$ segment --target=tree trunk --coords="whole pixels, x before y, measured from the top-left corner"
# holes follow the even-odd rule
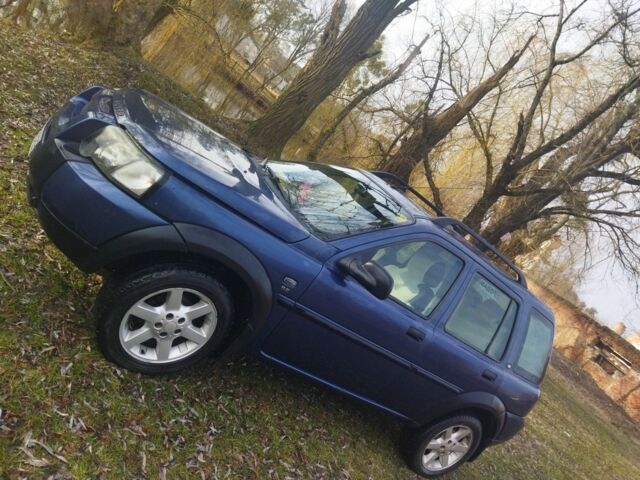
[[[33,15],[33,6],[31,0],[19,0],[10,17],[15,23],[19,23],[21,19],[24,19],[26,25],[31,27],[31,23]]]
[[[463,220],[463,222],[475,230],[479,231],[481,227],[482,223],[492,206],[504,195],[513,176],[512,169],[506,164],[501,170],[489,189],[485,189],[481,197],[473,206]]]
[[[326,97],[337,88],[356,64],[367,58],[370,47],[395,17],[418,0],[367,0],[360,8],[344,30],[338,34],[326,31],[322,43],[305,67],[261,118],[249,124],[246,133],[245,146],[255,154],[278,159],[287,142],[303,125],[311,114]],[[343,0],[338,0],[339,4],[344,4]]]
[[[409,181],[410,176],[416,166],[428,155],[430,150],[445,137],[448,132],[444,132],[441,134],[432,130],[427,130],[422,126],[417,129],[408,137],[404,139],[396,152],[388,157],[381,165],[381,169],[394,174],[406,181]],[[436,126],[436,117],[433,117],[429,123]]]
[[[397,80],[408,67],[420,52],[420,48],[425,44],[429,37],[428,34],[419,45],[415,46],[411,52],[407,57],[399,66],[389,73],[378,82],[363,89],[357,94],[353,98],[336,116],[322,132],[312,146],[307,157],[307,161],[315,161],[320,151],[324,145],[335,132],[337,128],[347,116],[352,111],[361,103],[365,100]]]
[[[504,235],[526,227],[529,222],[538,218],[541,210],[560,195],[555,194],[541,194],[528,198],[526,202],[521,202],[520,205],[509,210],[507,214],[481,231],[482,236],[487,239],[490,243],[497,244]]]
[[[114,22],[114,42],[122,45],[129,44],[133,45],[137,48],[140,41],[156,26],[167,16],[172,13],[174,8],[177,4],[179,0],[123,0],[122,2],[113,2]]]

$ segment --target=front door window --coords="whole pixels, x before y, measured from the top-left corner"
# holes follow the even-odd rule
[[[394,281],[391,297],[421,316],[428,316],[437,306],[455,281],[463,267],[463,262],[448,250],[432,242],[422,241],[416,241],[387,246],[374,252],[372,259],[382,266],[390,274]]]

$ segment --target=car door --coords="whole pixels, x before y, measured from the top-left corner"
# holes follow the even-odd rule
[[[399,394],[393,408],[401,409],[416,418],[427,415],[428,411],[446,404],[455,395],[472,392],[494,393],[504,378],[503,357],[516,321],[521,302],[519,297],[492,274],[482,269],[472,268],[468,272],[455,298],[437,318],[430,319],[435,325],[430,342],[425,346],[417,363],[415,372],[411,374],[413,380],[404,382],[398,386]],[[432,393],[434,381],[448,387],[439,398],[434,398]],[[424,381],[418,381],[420,376],[424,377]]]
[[[290,311],[270,334],[262,345],[262,354],[275,361],[320,380],[330,385],[404,416],[403,412],[394,408],[392,387],[409,371],[414,370],[414,360],[419,357],[423,344],[429,340],[430,332],[424,325],[423,316],[436,308],[447,295],[464,268],[464,262],[436,242],[422,236],[382,241],[341,253],[327,263],[307,291],[294,303],[282,295],[279,300],[289,305]],[[358,255],[364,260],[374,260],[384,267],[394,279],[394,287],[389,298],[382,300],[375,297],[354,279],[339,269],[336,263],[344,257]]]

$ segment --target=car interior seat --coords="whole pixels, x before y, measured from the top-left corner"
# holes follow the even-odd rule
[[[412,307],[417,311],[421,313],[427,313],[428,308],[436,296],[436,292],[435,289],[441,284],[445,277],[446,273],[446,265],[442,262],[437,262],[430,266],[424,274],[422,281],[419,285],[419,292],[409,302]]]

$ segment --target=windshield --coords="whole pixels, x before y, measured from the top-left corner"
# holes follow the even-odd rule
[[[328,239],[337,238],[353,234],[413,222],[412,217],[392,196],[357,170],[325,164],[284,162],[269,161],[265,167],[277,189],[292,212],[319,236]]]

